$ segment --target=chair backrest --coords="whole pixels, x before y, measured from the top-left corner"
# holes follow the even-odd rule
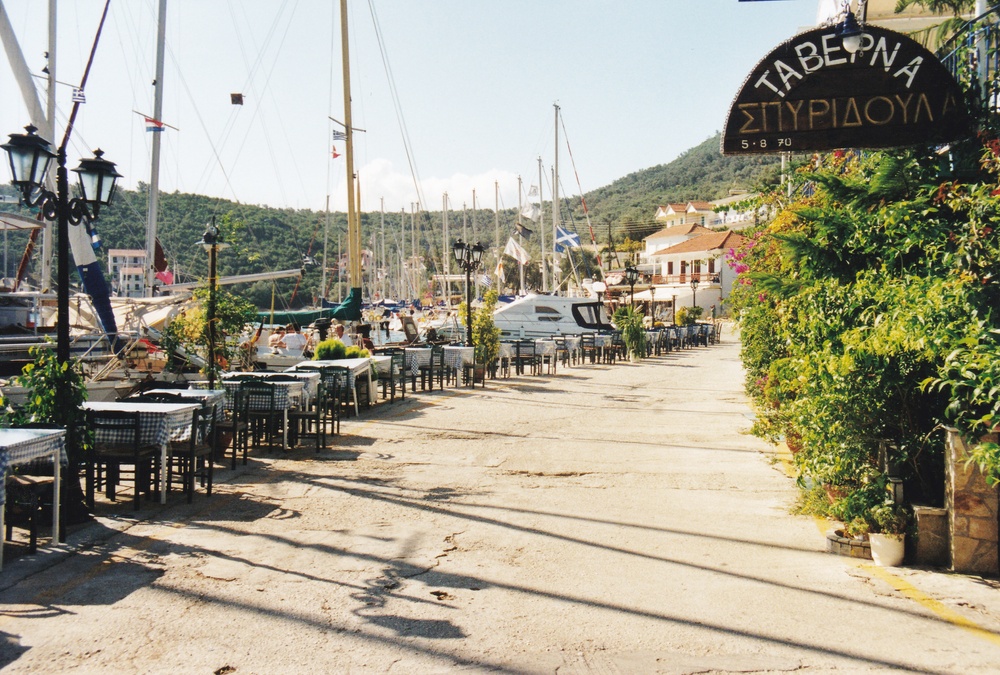
[[[192,445],[203,445],[211,443],[214,433],[214,428],[216,420],[215,409],[215,405],[207,405],[193,411],[191,435]]]
[[[347,391],[350,380],[350,369],[345,366],[325,366],[320,368],[321,376],[321,383],[325,384],[328,388],[327,395],[331,395],[330,386],[336,386],[339,393]]]
[[[273,410],[275,406],[275,386],[258,378],[252,378],[241,381],[238,391],[244,391],[248,398],[248,404],[252,410],[261,411]]]
[[[249,420],[250,400],[250,395],[248,391],[241,386],[234,393],[232,399],[233,404],[232,408],[233,414],[233,420],[238,423],[244,423]]]
[[[436,369],[443,368],[444,364],[444,349],[443,345],[438,345],[436,344],[431,347],[431,356],[430,365],[432,370]]]
[[[595,348],[595,335],[592,333],[584,333],[580,335],[581,341],[581,348],[586,349],[591,349]]]
[[[94,432],[95,440],[99,446],[101,442],[119,445],[132,444],[134,448],[138,450],[141,434],[141,427],[140,414],[136,411],[107,411],[87,410],[87,425]]]
[[[269,375],[264,378],[259,378],[265,381],[276,382],[298,382],[303,380],[291,374],[283,373],[277,373],[279,374]]]
[[[402,350],[396,350],[390,354],[391,361],[390,364],[390,372],[392,376],[399,376],[405,373],[406,368],[405,361],[405,352]]]

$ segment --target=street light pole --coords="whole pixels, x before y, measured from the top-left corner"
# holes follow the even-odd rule
[[[638,279],[639,275],[638,269],[632,266],[630,266],[625,269],[626,280],[630,287],[630,305],[634,306],[634,286]]]
[[[218,250],[229,246],[220,241],[220,235],[213,216],[212,220],[207,224],[201,244],[209,254],[209,299],[207,313],[208,352],[208,375],[209,389],[214,389],[217,369],[216,346],[216,322],[217,258]]]
[[[699,278],[692,275],[692,278],[690,284],[692,291],[692,308],[697,306],[696,298],[696,294],[699,283]]]
[[[467,346],[473,346],[472,315],[471,303],[472,299],[472,289],[471,278],[472,272],[479,267],[485,248],[479,243],[471,245],[460,239],[453,244],[453,253],[457,262],[466,273],[466,320]]]

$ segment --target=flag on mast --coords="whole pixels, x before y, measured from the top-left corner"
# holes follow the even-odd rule
[[[146,127],[146,132],[163,132],[164,123],[162,121],[156,120],[152,118],[144,116]]]
[[[515,259],[522,265],[526,264],[530,261],[530,257],[526,250],[517,243],[513,238],[509,238],[504,251],[505,254]]]
[[[502,259],[498,261],[495,271],[496,275],[502,283],[506,281]]]
[[[559,226],[556,227],[555,251],[561,253],[567,248],[578,248],[581,246],[579,234],[568,231]]]

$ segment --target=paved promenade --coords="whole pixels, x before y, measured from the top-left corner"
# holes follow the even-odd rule
[[[197,495],[192,506],[175,494],[167,506],[145,505],[137,520],[127,504],[70,536],[71,553],[42,549],[36,558],[14,561],[0,573],[0,665],[5,673],[433,673],[456,672],[537,673],[869,672],[980,673],[1000,671],[1000,609],[995,581],[904,568],[884,570],[826,553],[822,528],[811,518],[789,514],[797,492],[768,445],[746,434],[751,414],[742,392],[738,345],[728,328],[720,345],[656,357],[639,364],[577,366],[549,376],[492,381],[482,388],[416,394],[345,422],[334,447],[319,454],[304,448],[284,456],[257,456],[245,470],[221,470],[215,496]]]

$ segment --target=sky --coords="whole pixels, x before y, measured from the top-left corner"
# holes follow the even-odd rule
[[[525,192],[539,181],[539,157],[543,167],[543,195],[549,200],[556,143],[555,104],[560,108],[558,157],[561,195],[579,195],[651,166],[667,163],[723,128],[728,108],[745,77],[772,48],[816,22],[817,0],[742,2],[735,0],[348,0],[353,127],[365,130],[355,135],[355,167],[360,178],[363,211],[410,212],[415,204],[439,212],[447,192],[449,209],[478,208],[517,207],[519,175]],[[332,0],[168,0],[163,123],[160,191],[195,193],[279,208],[346,210],[344,143],[331,141],[336,120],[344,121],[339,3]],[[116,164],[127,190],[150,181],[152,138],[140,113],[153,115],[157,0],[112,0],[68,153],[70,168],[98,146]],[[61,136],[104,6],[104,0],[63,0],[58,13],[57,132]],[[47,3],[40,0],[1,0],[32,73],[41,74],[47,48]],[[5,56],[0,59],[0,137],[22,131],[29,119]],[[231,93],[243,93],[243,106],[231,104]],[[35,79],[44,102],[44,80]],[[0,169],[0,180],[9,180],[8,169]]]

